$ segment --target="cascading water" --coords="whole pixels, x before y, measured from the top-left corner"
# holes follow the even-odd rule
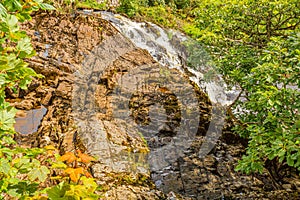
[[[133,42],[136,46],[147,50],[152,56],[152,57],[162,65],[171,68],[175,68],[188,75],[190,79],[194,82],[208,94],[212,102],[224,105],[228,105],[233,102],[237,95],[235,90],[230,91],[226,89],[226,85],[219,74],[216,72],[209,56],[205,51],[203,47],[196,43],[190,45],[193,50],[189,50],[188,43],[192,41],[192,40],[180,32],[173,30],[166,30],[150,22],[135,22],[120,15],[107,12],[101,12],[102,18],[111,22],[119,31]],[[192,67],[185,64],[191,58],[193,59],[193,65]],[[192,52],[190,51],[198,51],[198,53]]]
[[[110,22],[119,30],[119,34],[105,38],[92,54],[86,57],[82,71],[76,71],[77,80],[73,90],[73,111],[78,128],[91,152],[99,157],[99,161],[115,171],[121,172],[128,171],[139,153],[133,152],[133,155],[128,155],[123,146],[112,144],[109,137],[111,122],[105,121],[99,122],[97,115],[98,110],[94,95],[98,86],[107,79],[109,73],[118,74],[113,79],[117,81],[108,95],[111,100],[112,110],[112,117],[114,125],[126,130],[126,134],[138,133],[145,138],[150,151],[146,156],[148,160],[136,171],[141,172],[147,171],[147,162],[152,172],[152,177],[158,188],[166,192],[171,190],[178,191],[182,190],[181,186],[172,189],[172,183],[167,183],[176,178],[182,168],[176,164],[189,150],[200,128],[201,136],[206,135],[198,150],[198,159],[202,159],[212,150],[221,134],[224,123],[226,106],[232,99],[227,98],[226,86],[212,65],[208,55],[198,43],[194,42],[179,32],[171,30],[167,31],[152,23],[137,23],[119,15],[101,11],[101,17]],[[146,64],[140,63],[138,68],[134,67],[127,67],[126,62],[112,70],[106,70],[111,66],[118,65],[117,58],[130,55],[139,48],[146,49],[159,64],[153,62]],[[207,93],[211,102],[207,99],[206,95],[199,90],[190,81],[194,82]],[[201,95],[205,96],[200,103]]]
[[[101,12],[101,16],[112,23],[121,33],[133,42],[136,46],[146,50],[151,54],[154,59],[162,65],[171,69],[175,68],[188,76],[190,80],[194,82],[207,93],[212,103],[211,120],[206,135],[205,139],[201,146],[198,154],[200,158],[204,158],[213,148],[221,135],[222,129],[224,123],[226,106],[234,101],[237,95],[237,91],[228,91],[225,84],[220,75],[216,72],[209,56],[201,45],[190,39],[180,32],[172,30],[166,30],[152,23],[136,22],[130,20],[120,15],[107,12]],[[169,154],[163,154],[160,156],[154,154],[151,147],[152,156],[153,154],[156,162],[149,160],[152,173],[152,177],[156,184],[156,186],[166,192],[170,191],[171,186],[168,182],[179,177],[177,172],[173,171],[173,164],[179,161],[171,158],[171,162],[165,161],[169,159],[158,159],[158,157],[163,157]],[[152,122],[159,118],[160,114],[158,109]],[[176,156],[178,159],[182,155],[182,152]],[[175,150],[170,149],[169,155]],[[188,143],[184,146],[190,146],[192,143]],[[190,96],[186,94],[186,100]],[[165,165],[161,162],[170,163]],[[151,145],[148,138],[148,145]],[[186,128],[184,132],[189,132]],[[182,189],[177,188],[178,191]]]

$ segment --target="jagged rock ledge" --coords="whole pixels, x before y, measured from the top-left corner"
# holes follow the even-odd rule
[[[298,177],[290,177],[290,180],[286,180],[286,190],[274,190],[271,179],[268,174],[248,176],[234,172],[233,168],[244,151],[244,147],[238,142],[228,144],[224,143],[232,133],[225,131],[222,139],[205,159],[199,159],[197,155],[204,138],[202,134],[207,127],[210,108],[208,97],[193,85],[201,104],[199,108],[205,115],[201,115],[199,128],[191,145],[178,160],[157,171],[152,171],[152,178],[146,158],[148,150],[155,150],[155,146],[163,146],[165,141],[174,136],[167,131],[161,135],[160,141],[154,141],[148,146],[135,128],[128,125],[122,118],[114,119],[114,108],[110,101],[117,98],[112,95],[120,77],[132,69],[141,69],[149,67],[157,67],[157,64],[146,51],[137,48],[127,40],[118,41],[110,40],[115,43],[126,44],[127,48],[114,49],[112,44],[103,58],[89,59],[98,56],[96,49],[100,46],[102,42],[118,36],[118,32],[106,21],[97,15],[63,14],[53,13],[38,13],[33,17],[33,21],[23,25],[32,39],[37,55],[28,61],[33,69],[44,75],[44,79],[34,81],[27,91],[20,91],[9,96],[10,100],[17,108],[25,110],[33,109],[42,105],[46,107],[47,111],[36,133],[26,136],[19,136],[19,142],[32,146],[43,146],[52,144],[58,147],[62,152],[71,151],[78,148],[98,155],[99,161],[93,167],[94,175],[103,187],[103,199],[170,199],[182,198],[174,193],[181,194],[184,199],[214,199],[218,198],[267,199],[281,198],[286,199],[293,199],[299,192],[300,183]],[[154,89],[150,87],[142,96],[138,92],[133,96],[131,109],[139,111],[133,117],[138,123],[147,123],[149,111],[147,101],[142,101],[149,97]],[[178,122],[176,116],[178,105],[169,92],[163,88],[159,88],[161,97],[155,101],[162,101],[169,105],[174,105],[172,109],[175,116],[171,121],[175,127]],[[75,103],[75,108],[79,108],[77,114],[84,109],[91,109],[96,111],[91,119],[87,116],[74,116],[74,85],[78,92],[79,103]],[[86,72],[91,78],[89,90],[83,90],[76,77],[76,71]],[[105,63],[105,71],[87,71],[88,63],[98,62],[97,66],[101,66],[103,59]],[[90,96],[92,91],[95,101],[80,101],[82,96]],[[78,126],[78,120],[82,117],[84,122],[82,126]],[[115,56],[113,60],[107,60],[111,54]],[[82,134],[80,128],[87,131],[86,135]],[[93,132],[100,133],[94,137],[90,136]],[[166,101],[166,96],[170,96],[172,100]],[[95,127],[94,122],[99,122]],[[152,141],[150,136],[148,143]],[[141,102],[139,106],[134,105]],[[96,83],[93,77],[97,79]],[[135,153],[139,153],[137,157]]]

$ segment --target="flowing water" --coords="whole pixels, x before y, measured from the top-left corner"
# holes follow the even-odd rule
[[[251,186],[252,179],[245,182],[232,172],[232,155],[240,155],[239,148],[234,146],[230,152],[227,146],[218,146],[208,155],[219,139],[224,122],[224,109],[235,99],[237,92],[227,90],[226,85],[214,68],[213,63],[201,45],[179,32],[172,30],[166,30],[154,24],[135,22],[119,15],[106,12],[101,12],[102,17],[112,23],[121,33],[104,39],[102,43],[88,56],[82,66],[83,71],[77,70],[74,75],[78,78],[73,89],[72,109],[78,132],[83,138],[88,151],[98,158],[97,166],[93,170],[99,174],[100,180],[107,173],[116,174],[120,172],[141,173],[148,174],[149,170],[157,188],[166,193],[173,191],[197,199],[222,199],[224,189],[233,192],[232,187],[228,184],[236,183],[233,188],[240,188],[240,182]],[[117,82],[118,86],[108,94],[102,93],[107,99],[111,98],[116,110],[113,111],[115,119],[100,119],[97,115],[101,109],[96,103],[97,88],[106,73],[106,69],[114,65],[119,60],[137,51],[137,47],[147,50],[151,55],[161,66],[156,63],[141,65],[136,64],[135,70],[126,69],[126,64],[121,65],[126,73],[120,73]],[[194,86],[188,81],[187,76],[208,94],[212,104],[210,123],[205,137],[198,136],[188,133],[197,131],[198,126],[197,121],[202,113],[193,108],[198,108],[198,101],[194,101]],[[45,107],[24,112],[17,117],[16,131],[25,134],[36,132],[41,120],[47,111]],[[129,114],[138,111],[133,117],[140,117],[139,112],[149,112],[143,120],[150,122],[147,126],[137,126]],[[165,87],[159,87],[160,93],[152,92],[151,87],[145,90],[140,90],[145,81],[157,83],[166,83]],[[141,138],[145,139],[146,147],[150,148],[150,152],[135,151],[143,148],[138,147]],[[46,45],[45,51],[42,55],[47,58],[52,45]],[[131,152],[128,146],[133,147]],[[90,14],[91,10],[84,13]],[[142,53],[137,55],[146,56]],[[99,102],[105,104],[103,100]],[[140,106],[143,102],[145,106]],[[133,106],[129,107],[130,102]]]
[[[152,57],[162,65],[171,68],[175,68],[188,75],[192,81],[198,84],[202,89],[206,91],[209,96],[211,101],[223,105],[227,105],[234,101],[237,95],[237,91],[233,90],[227,90],[226,85],[216,70],[211,59],[204,49],[200,44],[181,33],[177,31],[169,29],[169,30],[164,29],[155,24],[148,22],[135,22],[127,18],[120,15],[107,12],[101,12],[102,18],[103,18],[111,22],[119,31],[133,42],[136,46],[147,50],[152,56]],[[190,65],[187,65],[187,61]]]
[[[135,22],[117,14],[113,14],[109,12],[101,12],[101,16],[112,23],[119,31],[138,47],[147,50],[155,60],[162,65],[171,69],[176,69],[185,74],[204,91],[207,93],[212,103],[211,120],[203,142],[198,153],[198,158],[203,159],[213,149],[221,134],[224,123],[226,107],[235,100],[238,92],[234,90],[229,91],[221,77],[217,72],[209,55],[200,44],[177,31],[164,29],[154,24],[147,22]],[[157,187],[166,192],[174,190],[178,192],[184,190],[189,190],[183,186],[188,184],[189,180],[184,180],[180,171],[186,169],[177,165],[184,152],[186,152],[191,143],[180,142],[184,145],[175,144],[175,149],[169,149],[168,153],[156,154],[156,148],[151,147],[151,139],[146,138],[151,149],[149,157],[154,159],[148,159],[153,179]],[[161,121],[160,118],[167,118],[161,113],[164,113],[163,109],[156,108],[150,117],[152,120],[152,124],[156,125],[156,121]],[[156,128],[152,129],[150,127],[151,131],[140,129],[144,136],[150,133],[155,136]],[[193,97],[187,92],[183,99],[183,101]],[[180,141],[185,141],[185,139],[179,137],[175,134],[171,138],[178,137]],[[191,121],[191,119],[182,117],[180,118],[186,121]],[[180,132],[190,132],[185,127]],[[191,194],[196,196],[195,190]],[[172,85],[167,86],[172,90]],[[132,82],[125,82],[128,84],[132,84]],[[175,160],[173,157],[175,151]],[[181,178],[182,182],[178,182]],[[152,73],[150,68],[149,73]],[[160,153],[163,151],[157,151]]]

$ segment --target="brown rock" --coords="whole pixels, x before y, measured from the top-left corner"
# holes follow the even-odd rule
[[[48,91],[44,98],[43,98],[41,103],[45,106],[49,105],[53,95],[52,96],[52,91]]]
[[[59,85],[55,92],[56,95],[61,97],[66,98],[71,96],[72,87],[71,86],[68,82],[62,81],[64,82],[59,83]]]
[[[292,185],[290,184],[283,184],[282,187],[287,190],[290,190],[292,187]]]

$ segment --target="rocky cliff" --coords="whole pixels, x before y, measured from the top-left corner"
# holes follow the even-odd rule
[[[234,172],[235,165],[245,149],[237,138],[227,131],[210,154],[203,158],[197,156],[209,123],[211,108],[210,100],[196,85],[189,81],[188,77],[177,70],[169,70],[159,65],[146,50],[138,48],[99,15],[44,13],[37,13],[31,22],[23,26],[31,37],[38,55],[28,61],[33,69],[45,76],[42,80],[35,80],[26,91],[20,91],[16,94],[9,93],[11,102],[19,109],[30,110],[44,106],[47,111],[33,134],[19,136],[19,142],[27,145],[36,146],[55,145],[63,152],[79,149],[96,156],[97,160],[92,167],[93,175],[102,187],[101,193],[104,199],[173,199],[180,198],[189,199],[260,198],[271,199],[280,195],[284,200],[289,194],[293,198],[300,183],[286,184],[286,191],[274,191],[274,186],[269,176],[265,174],[258,176],[248,176]],[[164,82],[174,88],[186,89],[183,95],[191,96],[198,101],[186,100],[179,102],[180,95],[164,86]],[[181,133],[174,131],[183,124],[189,126],[193,133]],[[166,116],[157,115],[153,121],[150,109],[165,110]],[[197,117],[196,124],[192,120],[182,121],[182,115]],[[185,113],[179,111],[185,105],[191,108]],[[146,78],[147,82],[138,82],[139,77]],[[150,122],[156,126],[149,127]],[[180,148],[185,151],[174,151]],[[202,115],[196,115],[199,110]]]

